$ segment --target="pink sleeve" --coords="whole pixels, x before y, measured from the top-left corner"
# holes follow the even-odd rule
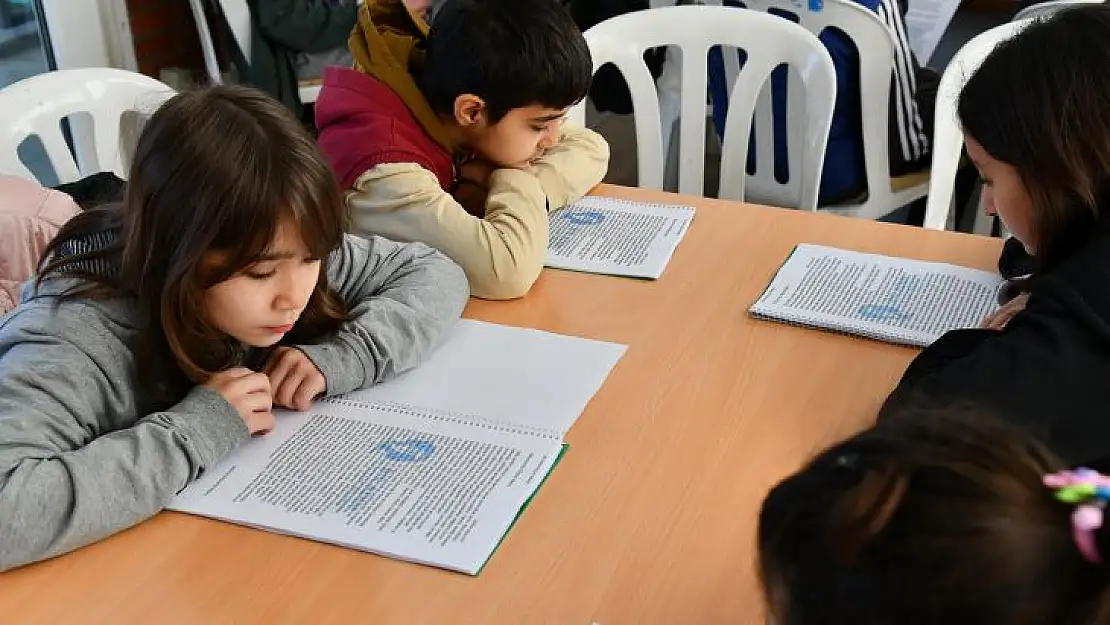
[[[15,305],[19,298],[19,294],[20,284],[0,279],[0,316],[15,308]]]
[[[14,177],[0,176],[0,311],[4,312],[18,303],[21,285],[32,276],[42,253],[64,223],[81,210],[65,193],[44,188],[33,182]]]

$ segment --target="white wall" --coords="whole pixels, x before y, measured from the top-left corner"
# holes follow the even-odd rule
[[[82,67],[115,67],[137,71],[137,65],[125,0],[43,0],[44,13],[57,67],[63,69]]]

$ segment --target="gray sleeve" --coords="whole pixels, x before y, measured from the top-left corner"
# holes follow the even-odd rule
[[[75,345],[51,337],[29,333],[0,345],[0,571],[69,552],[136,524],[160,511],[175,494],[250,435],[234,409],[218,393],[199,386],[171,409],[139,418],[120,414],[120,399],[129,395],[118,386],[127,383]],[[130,422],[132,426],[113,430],[113,423]]]
[[[469,287],[463,271],[444,255],[420,243],[401,244],[378,237],[361,238],[348,235],[339,249],[329,257],[328,276],[331,286],[346,301],[351,319],[339,332],[320,343],[298,346],[322,372],[327,382],[327,395],[336,395],[367,387],[415,367],[440,343],[459,318],[469,296]]]

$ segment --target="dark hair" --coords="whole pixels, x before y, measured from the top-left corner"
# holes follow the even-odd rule
[[[964,407],[895,415],[821,453],[804,468],[775,487],[765,499],[759,519],[758,538],[760,577],[776,625],[1096,625],[1110,617],[1110,573],[1084,559],[1072,538],[1070,519],[1073,508],[1056,500],[1052,491],[1043,485],[1043,475],[1061,469],[1061,463],[1033,439],[1017,428]]]
[[[958,115],[966,134],[974,138],[991,157],[1015,167],[1031,199],[1031,225],[1036,257],[1043,267],[1056,263],[1084,241],[1103,218],[1103,203],[1110,202],[1110,71],[1110,7],[1100,4],[1065,9],[1046,19],[1035,21],[1010,39],[999,44],[966,83],[958,99]]]
[[[201,314],[204,290],[247,269],[266,251],[282,222],[292,218],[312,255],[323,259],[340,245],[345,227],[345,209],[337,183],[308,133],[284,106],[258,90],[235,86],[220,86],[176,95],[153,114],[138,140],[123,204],[84,212],[66,224],[48,247],[39,266],[39,281],[59,276],[81,278],[81,285],[68,291],[64,297],[130,297],[136,300],[145,324],[139,340],[139,367],[148,381],[153,374],[158,397],[169,399],[188,380],[199,382],[215,372],[234,365],[243,357],[243,346],[211,325]],[[321,278],[288,340],[305,343],[338,328],[347,316],[342,302],[329,289],[321,262]],[[87,242],[112,231],[114,243],[90,251]],[[219,265],[211,265],[212,252],[219,253]],[[111,271],[94,271],[88,267],[112,267]]]
[[[511,110],[537,104],[551,109],[563,109],[580,101],[587,95],[592,75],[592,61],[586,42],[567,9],[557,0],[449,0],[438,12],[429,33],[424,67],[417,76],[419,87],[434,110],[441,114],[453,112],[456,97],[471,93],[485,100],[489,123],[497,123]]]

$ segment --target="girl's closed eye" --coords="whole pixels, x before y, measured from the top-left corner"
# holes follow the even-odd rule
[[[276,275],[276,268],[272,267],[265,267],[253,266],[244,270],[243,274],[249,278],[256,280],[265,280]]]

